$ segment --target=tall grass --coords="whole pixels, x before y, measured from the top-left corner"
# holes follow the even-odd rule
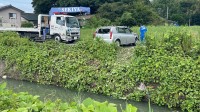
[[[82,28],[81,31],[81,38],[79,39],[84,40],[93,39],[93,35],[96,29],[94,28]]]
[[[191,27],[185,26],[147,26],[147,31],[146,35],[150,35],[155,37],[155,39],[159,41],[164,35],[166,32],[176,30],[176,31],[180,30],[179,31],[184,29],[185,30],[189,32],[187,33],[191,33],[194,38],[195,41],[200,41],[200,26],[189,26]],[[138,34],[138,35],[140,34],[139,29],[139,27],[132,27],[132,30]]]
[[[147,31],[146,35],[150,35],[151,37],[153,36],[158,42],[162,40],[164,36],[165,33],[167,32],[177,30],[175,31],[180,31],[184,29],[185,30],[189,33],[191,33],[192,37],[193,37],[193,41],[198,42],[200,41],[200,26],[189,26],[191,27],[185,26],[147,26]],[[92,39],[93,39],[93,35],[96,29],[97,28],[82,28],[81,31],[81,40]],[[138,35],[140,34],[139,29],[139,28],[137,25],[136,27],[132,27],[133,32],[137,33]]]
[[[180,31],[184,29],[185,30],[192,34],[192,37],[196,37],[194,39],[194,41],[200,41],[200,26],[189,26],[191,27],[185,26],[147,26],[147,31],[146,35],[149,35],[154,36],[155,39],[159,41],[160,40],[162,39],[165,33],[170,31],[177,30],[177,31],[179,30]],[[93,35],[96,29],[97,28],[82,28],[81,31],[81,40],[89,39],[93,39]],[[139,27],[138,26],[130,28],[134,31],[133,32],[137,33],[138,35],[140,34]]]

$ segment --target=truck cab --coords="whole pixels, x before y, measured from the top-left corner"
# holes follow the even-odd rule
[[[79,39],[80,35],[80,28],[78,20],[76,17],[67,15],[53,15],[51,16],[50,27],[50,35],[54,35],[56,41],[65,41],[69,42],[74,41],[78,39]]]
[[[38,17],[38,29],[40,33],[39,37],[40,36],[43,36],[50,35],[50,39],[51,38],[53,37],[55,40],[61,42],[59,41],[73,42],[78,39],[80,38],[80,26],[77,18],[73,16],[67,15],[51,15],[51,16],[43,14],[40,14]]]

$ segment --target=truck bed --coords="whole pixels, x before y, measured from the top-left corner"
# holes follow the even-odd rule
[[[38,29],[36,28],[8,28],[0,27],[0,31],[11,31],[24,32],[38,32]]]

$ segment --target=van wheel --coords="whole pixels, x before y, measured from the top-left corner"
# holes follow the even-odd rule
[[[55,41],[60,42],[61,42],[61,37],[59,35],[55,35]]]
[[[135,39],[135,42],[139,41],[139,38],[137,36]]]
[[[135,46],[136,46],[136,43],[133,43],[130,45]]]
[[[120,40],[116,40],[115,42],[117,46],[121,46],[121,44]]]
[[[135,39],[135,43],[132,43],[132,46],[136,46],[136,44],[139,40],[137,36]]]

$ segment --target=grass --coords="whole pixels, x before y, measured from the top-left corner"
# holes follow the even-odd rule
[[[93,39],[93,35],[96,29],[94,28],[88,29],[90,28],[82,28],[81,31],[81,40],[89,39]]]
[[[191,27],[185,26],[177,26],[179,27],[175,26],[147,26],[147,30],[148,30],[146,34],[149,35],[155,35],[153,36],[157,39],[161,39],[163,37],[164,33],[166,33],[168,31],[174,30],[176,29],[183,30],[183,29],[188,31],[189,33],[190,31],[193,36],[193,37],[197,37],[195,39],[195,41],[200,41],[200,26],[189,26]],[[82,28],[81,31],[81,40],[88,39],[93,39],[93,33],[95,32],[96,28],[90,28],[92,29],[86,28]],[[135,26],[131,28],[133,31],[134,32],[138,34],[138,35],[140,34],[139,29],[139,28],[137,25],[135,28]]]
[[[175,26],[147,26],[147,31],[146,35],[153,35],[156,39],[160,40],[158,39],[162,39],[163,35],[167,32],[169,31],[178,29],[179,30],[187,30],[188,32],[192,32],[190,33],[194,36],[192,37],[196,37],[195,40],[195,41],[199,41],[200,39],[200,26],[189,26],[191,27],[185,26],[177,26],[179,27]],[[139,27],[132,27],[133,32],[135,32],[139,35],[140,34],[139,29]]]

